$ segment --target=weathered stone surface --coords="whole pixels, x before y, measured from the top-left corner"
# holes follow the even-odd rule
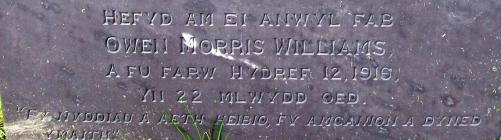
[[[205,130],[220,116],[225,124],[224,132],[232,139],[495,139],[501,134],[501,78],[501,2],[497,0],[387,0],[353,1],[324,0],[320,1],[280,0],[245,1],[215,0],[155,0],[151,1],[133,0],[80,0],[0,0],[0,92],[2,96],[8,139],[52,139],[65,138],[106,139],[182,139],[175,129],[165,122],[159,122],[161,112],[171,112],[178,122],[183,122],[186,112],[182,104],[185,100]],[[368,40],[369,54],[351,54],[353,49],[343,50],[342,41],[348,44],[358,41],[363,44]],[[299,50],[291,50],[287,56],[285,52],[275,52],[281,38],[286,43],[291,39],[298,40]],[[138,51],[126,53],[124,39],[141,39]],[[262,70],[267,68],[282,75],[252,77],[254,69]],[[283,15],[290,14],[288,27],[282,19],[279,26],[273,25],[277,14]],[[322,48],[334,43],[336,53],[322,55]],[[183,125],[193,135],[192,120]],[[204,24],[200,23],[200,14],[210,15]],[[115,18],[116,26],[109,16],[113,14],[129,18]],[[293,20],[307,18],[309,22],[296,24]],[[252,96],[263,94],[262,101],[253,100]],[[225,14],[237,21],[233,27],[232,20],[226,22]],[[203,50],[210,44],[214,45],[212,51]],[[189,49],[196,49],[198,54],[190,54]],[[360,122],[349,123],[349,117]],[[325,44],[318,49],[318,40]],[[330,77],[324,78],[326,68]],[[138,21],[131,20],[135,13]],[[155,45],[156,51],[148,52]],[[369,21],[376,23],[364,26]],[[307,40],[304,49],[302,40]],[[371,77],[365,78],[369,70]],[[161,25],[162,16],[165,25]]]

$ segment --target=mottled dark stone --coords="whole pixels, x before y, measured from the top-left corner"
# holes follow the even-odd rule
[[[180,123],[187,112],[180,101],[186,101],[194,116],[203,114],[204,120],[200,127],[208,131],[219,115],[247,115],[252,118],[264,116],[268,122],[263,125],[236,125],[226,122],[223,131],[231,139],[403,139],[499,139],[501,130],[501,0],[353,0],[349,1],[333,0],[308,1],[302,0],[262,0],[254,1],[206,0],[84,0],[78,1],[56,0],[0,0],[0,92],[5,120],[7,139],[59,139],[63,135],[75,139],[70,133],[95,133],[85,139],[107,139],[101,135],[109,132],[112,139],[181,139],[175,128],[160,121],[161,112],[176,114]],[[286,38],[312,40],[360,40],[385,41],[385,55],[275,55],[275,38]],[[264,40],[264,53],[259,55],[230,55],[213,53],[192,55],[180,54],[183,36],[189,35],[214,41],[215,39]],[[272,26],[260,26],[264,12],[273,16],[277,13],[332,13],[340,21],[340,27],[312,26],[301,27]],[[290,80],[230,79],[232,66],[241,66],[243,73],[250,73],[254,67],[263,68],[311,68],[312,77],[301,80]],[[161,46],[163,38],[168,40],[168,54],[159,54],[110,53],[106,45],[114,46],[117,42],[106,43],[108,37],[127,38],[155,38]],[[167,13],[175,18],[169,26],[160,26],[158,18],[151,26],[148,19],[151,15],[142,16],[136,25],[105,25],[104,10],[128,12]],[[162,68],[167,66],[173,69],[180,66],[185,72],[187,67],[217,67],[214,79],[162,78]],[[359,13],[379,15],[390,14],[393,18],[393,25],[389,27],[354,27],[352,18]],[[391,68],[392,75],[389,80],[377,79],[366,80],[349,74],[363,65],[381,71],[385,67]],[[213,26],[186,26],[188,14],[213,13]],[[224,13],[247,13],[246,26],[224,26]],[[149,77],[127,76],[127,66],[148,66],[152,69]],[[341,72],[341,78],[334,80],[322,77],[324,66],[336,66]],[[373,124],[365,126],[363,118],[357,127],[345,123],[351,117],[369,117]],[[230,101],[220,101],[225,94],[231,95],[236,92],[249,103]],[[357,95],[359,100],[355,103],[326,104],[323,99],[330,98],[351,101],[358,98],[349,95]],[[117,121],[98,121],[98,113],[120,116]],[[112,63],[116,68],[121,77],[107,76]],[[299,101],[302,94],[308,96],[305,103],[283,103],[289,99]],[[180,124],[192,134],[196,134],[189,118],[186,124]],[[262,94],[262,101],[253,101],[249,96]],[[149,114],[149,123],[141,122],[145,114]],[[337,126],[336,117],[343,118],[343,125]],[[295,115],[300,116],[292,127],[290,122]],[[67,112],[69,120],[57,120]],[[409,118],[415,118],[412,125],[406,124]],[[429,119],[434,119],[434,125],[428,127]],[[127,114],[132,114],[131,122],[127,122]],[[445,122],[460,122],[450,126]],[[75,114],[79,120],[70,120]],[[279,118],[285,119],[277,126]]]

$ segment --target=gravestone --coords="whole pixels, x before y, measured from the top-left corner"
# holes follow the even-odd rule
[[[174,124],[181,127],[198,139],[193,123],[205,132],[210,130],[214,122],[222,123],[224,136],[230,139],[497,139],[501,132],[501,2],[497,0],[389,0],[355,1],[328,0],[314,1],[289,0],[236,1],[224,0],[106,0],[65,1],[47,0],[0,0],[0,56],[0,90],[3,100],[7,139],[183,139]]]

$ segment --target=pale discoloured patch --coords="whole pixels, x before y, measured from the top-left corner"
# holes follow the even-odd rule
[[[234,61],[238,61],[243,63],[253,68],[260,68],[260,66],[253,62],[248,59],[242,58],[236,58],[230,55],[224,54],[213,49],[211,52],[212,55],[220,57],[224,59]],[[188,33],[182,33],[182,37],[185,39],[194,37],[194,36]],[[185,43],[185,45],[191,48],[195,48],[198,47],[196,43],[193,43],[193,45],[187,44],[189,43]],[[188,40],[185,40],[185,42],[188,42]]]
[[[35,136],[40,135],[46,133],[50,119],[50,117],[47,117],[43,119],[36,119],[22,120],[5,124],[6,133],[9,135],[24,136],[22,137],[26,136],[26,138],[32,137],[35,138]],[[51,126],[51,129],[56,129],[57,126]]]

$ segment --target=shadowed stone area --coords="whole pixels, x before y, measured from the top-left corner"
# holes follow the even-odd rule
[[[223,133],[230,139],[421,139],[439,140],[444,139],[498,139],[501,133],[501,14],[501,0],[379,0],[364,1],[330,0],[311,1],[295,0],[269,0],[247,1],[223,0],[42,0],[0,0],[0,91],[6,123],[7,139],[183,139],[170,123],[169,118],[197,139],[194,123],[206,132],[218,121],[224,124]]]

